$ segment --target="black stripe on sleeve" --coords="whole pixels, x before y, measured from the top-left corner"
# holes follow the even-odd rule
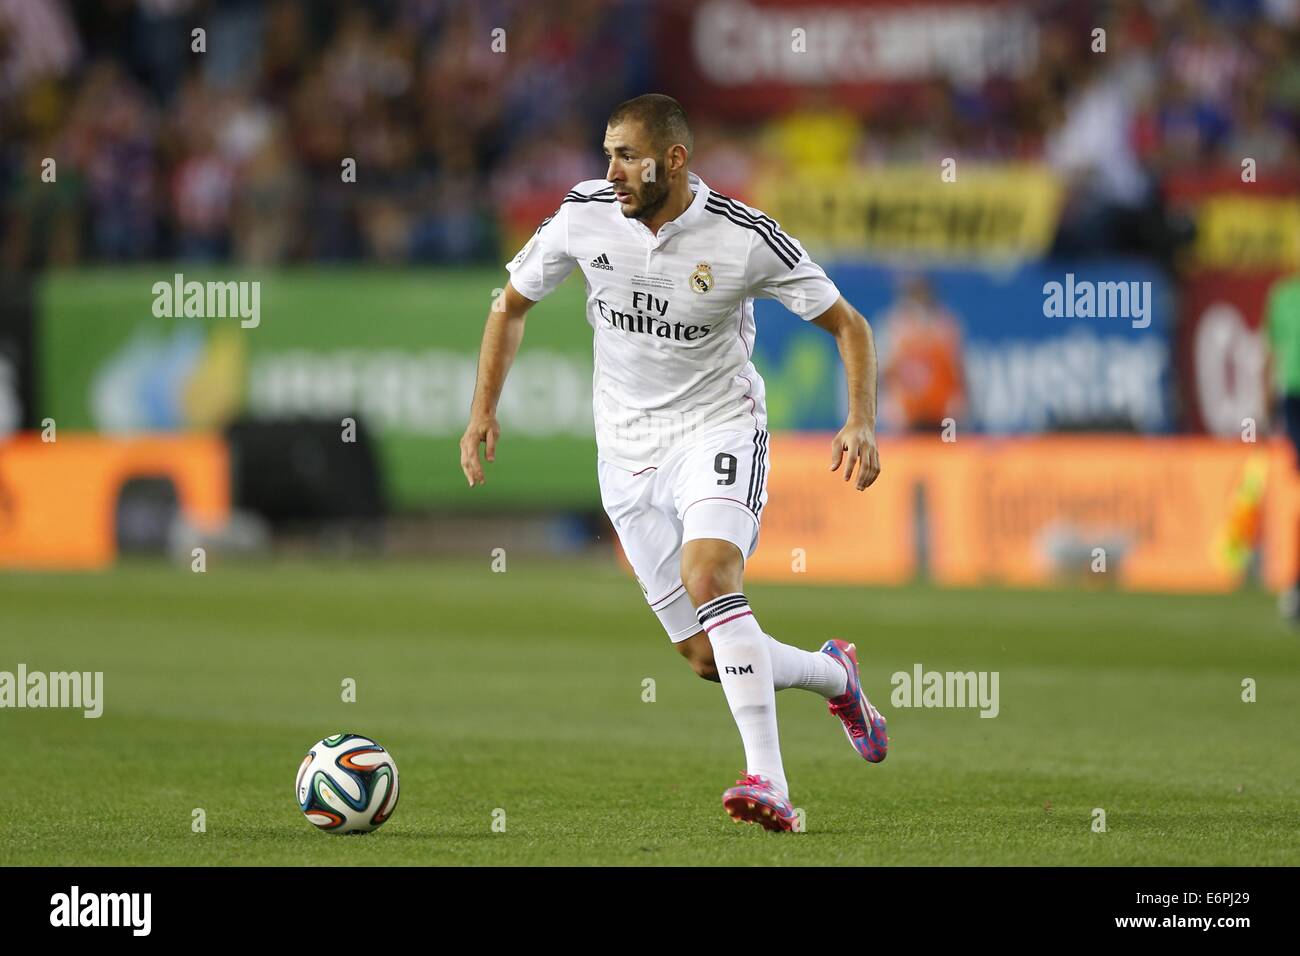
[[[709,202],[705,207],[706,211],[723,217],[743,228],[749,229],[757,233],[786,267],[792,270],[797,263],[798,259],[792,259],[781,247],[777,245],[771,237],[759,227],[738,217],[726,208],[716,207]]]
[[[582,203],[595,202],[612,203],[616,201],[612,187],[584,196],[573,190],[566,196],[562,203]]]
[[[712,193],[709,198],[718,200],[720,205],[726,206],[738,215],[766,229],[773,239],[781,244],[797,263],[801,256],[797,245],[792,238],[782,231],[775,221],[765,214],[749,209],[738,201],[717,193]]]
[[[569,203],[606,202],[614,202],[615,198],[611,187],[589,195],[580,194],[575,190],[571,190],[562,201],[561,205]],[[559,210],[543,220],[539,226],[538,231],[549,223],[558,214]]]

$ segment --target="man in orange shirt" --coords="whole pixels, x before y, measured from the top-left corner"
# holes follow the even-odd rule
[[[898,302],[883,317],[882,324],[888,337],[889,349],[882,376],[891,415],[907,431],[931,431],[941,428],[943,419],[958,416],[965,408],[965,392],[961,358],[961,333],[955,318],[935,300],[928,283],[920,275],[905,279]]]

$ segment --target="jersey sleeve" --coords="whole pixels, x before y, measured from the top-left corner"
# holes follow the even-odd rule
[[[506,266],[514,289],[529,300],[538,301],[550,294],[565,280],[576,265],[576,260],[568,254],[568,207],[563,204],[554,214],[546,219],[519,252]]]
[[[806,322],[819,317],[841,297],[839,291],[820,266],[812,260],[799,242],[784,232],[770,219],[764,216],[752,242],[747,273],[749,296],[775,299]]]

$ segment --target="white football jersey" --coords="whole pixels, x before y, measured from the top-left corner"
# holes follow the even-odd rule
[[[806,321],[822,315],[840,295],[820,266],[770,218],[748,206],[710,190],[695,174],[688,174],[694,198],[687,210],[653,234],[641,221],[623,217],[608,181],[592,180],[579,183],[507,266],[513,287],[526,298],[538,301],[556,289],[577,265],[586,279],[586,317],[594,332],[593,406],[599,458],[633,471],[659,464],[676,443],[721,426],[759,430],[767,425],[764,383],[751,361],[756,332],[753,313],[753,298],[775,298]]]

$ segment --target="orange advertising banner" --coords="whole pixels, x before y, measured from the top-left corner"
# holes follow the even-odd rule
[[[117,556],[114,516],[119,493],[125,480],[139,476],[169,477],[176,489],[181,510],[190,521],[203,528],[218,527],[228,519],[230,507],[228,448],[223,440],[214,436],[158,436],[114,438],[83,434],[59,434],[56,441],[45,442],[36,434],[24,434],[0,445],[0,567],[91,569],[110,565]]]
[[[893,584],[924,576],[941,585],[1043,585],[1065,580],[1141,590],[1174,591],[1226,591],[1241,584],[1256,550],[1262,551],[1264,580],[1275,588],[1293,579],[1300,503],[1290,449],[1283,444],[1238,442],[1195,437],[1063,436],[1010,439],[964,436],[948,444],[935,437],[894,438],[881,443],[882,475],[870,489],[860,494],[829,471],[831,435],[772,435],[768,506],[764,511],[760,545],[745,571],[749,580]]]

